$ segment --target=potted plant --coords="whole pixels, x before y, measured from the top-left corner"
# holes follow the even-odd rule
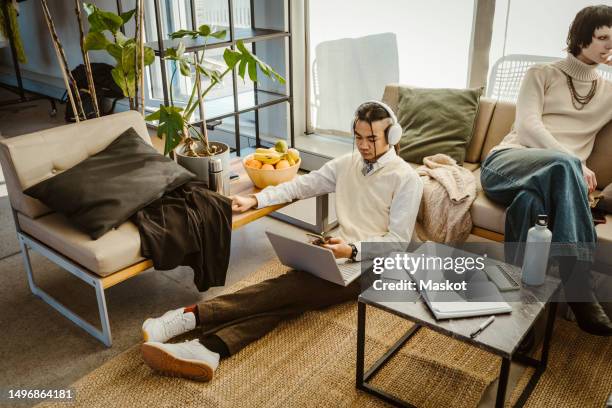
[[[158,120],[157,136],[165,140],[164,154],[175,153],[179,163],[197,175],[198,179],[208,182],[208,159],[213,156],[220,156],[226,173],[229,169],[229,146],[223,143],[209,141],[206,126],[197,127],[190,122],[196,108],[200,107],[202,124],[206,122],[204,97],[216,86],[222,82],[224,77],[238,66],[238,74],[243,80],[247,73],[253,82],[257,82],[258,70],[271,79],[284,83],[284,78],[248,50],[242,41],[237,41],[236,50],[228,48],[224,51],[223,58],[226,65],[225,70],[211,69],[205,65],[205,46],[200,54],[187,55],[182,41],[176,48],[168,48],[165,59],[175,62],[169,87],[170,105],[160,105],[159,109],[145,117],[149,121]],[[177,72],[189,78],[195,72],[195,79],[187,103],[178,107],[173,98],[172,84]],[[172,39],[178,39],[188,36],[194,39],[201,38],[206,42],[213,38],[221,39],[226,37],[226,30],[213,31],[209,25],[202,25],[196,30],[180,30],[170,35]],[[210,83],[203,91],[199,89],[202,75],[209,79]]]

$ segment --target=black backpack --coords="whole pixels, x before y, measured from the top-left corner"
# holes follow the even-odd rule
[[[124,97],[122,92],[118,85],[114,82],[111,72],[113,68],[111,65],[104,63],[91,63],[92,74],[96,93],[96,98],[102,115],[108,115],[114,112],[116,102]],[[84,110],[88,119],[96,117],[94,107],[90,96],[85,67],[82,63],[71,71],[79,89],[79,95],[80,95]],[[65,120],[68,122],[75,122],[74,112],[70,103],[66,103]],[[104,107],[105,98],[112,99],[112,106],[104,112]],[[63,96],[63,101],[67,101],[67,92]],[[73,88],[73,95],[75,91]]]

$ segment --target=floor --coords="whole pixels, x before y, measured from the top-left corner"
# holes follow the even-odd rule
[[[21,257],[16,251],[15,242],[5,242],[6,251],[0,258],[0,326],[3,332],[0,344],[0,389],[17,388],[59,388],[67,386],[127,349],[141,341],[140,326],[145,318],[159,315],[168,310],[216,296],[220,289],[212,289],[204,293],[198,293],[192,282],[193,274],[189,268],[180,268],[170,271],[149,271],[107,290],[107,302],[113,338],[113,348],[107,348],[63,317],[30,293]],[[256,270],[275,255],[264,233],[268,229],[288,235],[303,237],[303,231],[268,216],[234,232],[232,238],[232,253],[227,282],[230,285]],[[32,259],[36,278],[39,285],[92,322],[96,322],[96,302],[93,290],[39,255],[34,252]],[[57,118],[50,118],[47,111],[49,103],[41,101],[21,111],[16,109],[0,110],[0,134],[11,136],[62,124],[63,112],[61,106]],[[7,212],[9,207],[0,205],[2,238],[8,241],[15,239]],[[481,406],[494,406],[495,389],[493,384],[483,399]],[[314,206],[312,202],[300,204],[299,213],[314,213]],[[521,371],[518,366],[512,370],[510,388]]]

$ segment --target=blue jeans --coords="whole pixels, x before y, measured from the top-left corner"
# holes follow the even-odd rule
[[[548,225],[552,232],[551,257],[564,256],[571,256],[583,261],[592,262],[597,238],[588,199],[588,189],[583,177],[581,163],[578,158],[554,150],[533,148],[497,150],[489,154],[481,166],[481,181],[485,194],[492,200],[507,207],[505,226],[506,260],[521,265],[528,231],[534,224],[539,214],[548,214]]]

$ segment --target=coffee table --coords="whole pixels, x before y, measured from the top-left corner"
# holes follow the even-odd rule
[[[368,383],[384,365],[390,361],[394,355],[422,326],[445,335],[478,347],[501,357],[502,361],[495,406],[503,408],[511,363],[515,361],[537,368],[515,405],[520,408],[526,402],[547,365],[549,347],[555,318],[557,302],[554,298],[560,286],[560,280],[547,276],[545,283],[538,287],[523,287],[517,291],[505,293],[504,297],[512,307],[512,314],[497,315],[492,324],[473,339],[469,336],[488,316],[481,317],[441,320],[436,320],[423,300],[414,292],[408,293],[406,301],[398,302],[380,302],[381,295],[371,287],[363,292],[358,299],[358,316],[356,378],[356,387],[393,405],[401,407],[414,407],[411,404]],[[364,373],[366,306],[375,307],[416,323],[373,365]],[[546,327],[541,354],[539,359],[517,353],[516,349],[548,305]],[[521,276],[514,276],[519,282]]]

